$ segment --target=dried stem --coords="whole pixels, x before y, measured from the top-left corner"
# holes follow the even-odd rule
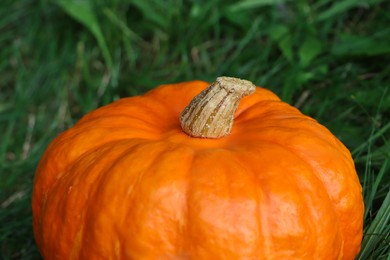
[[[253,93],[256,88],[254,84],[249,81],[230,77],[218,77],[214,83],[213,83],[194,98],[181,114],[180,119],[181,125],[184,132],[193,137],[214,138],[220,138],[227,135],[231,132],[235,112],[241,99],[242,98]]]

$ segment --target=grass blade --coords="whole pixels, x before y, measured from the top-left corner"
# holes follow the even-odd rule
[[[93,7],[90,1],[82,0],[58,0],[57,3],[65,12],[77,21],[84,25],[94,36],[101,50],[106,63],[110,70],[113,68],[113,64],[111,56],[105,39],[97,18],[94,12]]]
[[[300,62],[303,67],[307,67],[311,62],[314,59],[322,52],[322,44],[320,40],[315,37],[311,35],[308,35],[303,42],[304,43],[300,46],[298,54],[299,54]]]
[[[385,175],[387,168],[389,160],[386,160],[383,164],[373,183],[370,183],[370,189],[367,193],[365,197],[365,208],[366,206],[364,219],[368,219],[367,218],[370,212],[372,212],[373,204],[375,198],[380,187],[380,184],[383,183],[383,179]]]
[[[388,241],[390,234],[390,191],[388,191],[387,195],[380,208],[375,218],[369,227],[365,232],[365,236],[362,243],[362,250],[359,255],[357,259],[378,259],[372,255],[374,251],[378,249],[382,244],[386,244],[387,249],[382,249],[389,251],[389,241]],[[382,256],[386,254],[382,252]]]
[[[286,0],[246,0],[242,1],[239,1],[239,2],[232,5],[229,8],[230,11],[239,11],[256,8],[259,7],[270,5],[274,5],[279,4],[286,2]]]
[[[348,35],[342,35],[339,42],[338,42],[332,47],[331,52],[335,55],[345,55],[349,56],[354,55],[364,55],[371,56],[385,54],[390,53],[390,46],[388,43],[390,40],[390,30],[386,29],[373,35],[368,36]]]
[[[331,7],[322,13],[317,17],[317,21],[322,21],[327,20],[334,17],[335,16],[347,11],[352,8],[359,6],[362,6],[367,7],[367,5],[373,5],[378,4],[382,2],[384,2],[384,0],[368,0],[364,1],[360,0],[345,0],[343,1],[328,1],[334,3]]]

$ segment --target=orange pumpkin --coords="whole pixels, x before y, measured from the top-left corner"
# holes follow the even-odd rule
[[[268,90],[255,87],[246,81],[221,76],[207,89],[208,83],[197,81],[161,86],[141,96],[125,98],[91,112],[71,128],[58,136],[49,146],[40,162],[35,178],[32,204],[35,239],[44,259],[287,259],[353,259],[359,251],[362,235],[363,203],[360,185],[350,153],[324,126],[285,103]],[[199,96],[190,102],[200,92]]]

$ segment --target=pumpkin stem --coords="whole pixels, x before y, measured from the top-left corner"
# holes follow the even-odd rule
[[[255,92],[256,87],[253,83],[249,81],[231,77],[219,77],[212,84],[195,97],[183,111],[180,116],[181,126],[184,132],[193,137],[214,138],[220,138],[230,134],[233,124],[234,114],[237,109],[239,103],[242,98]]]

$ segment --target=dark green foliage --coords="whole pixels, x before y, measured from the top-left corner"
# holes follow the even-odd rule
[[[320,0],[316,1],[260,0],[191,0],[135,0],[131,1],[121,0],[1,0],[0,5],[0,249],[2,259],[39,259],[32,233],[30,201],[34,171],[45,148],[58,133],[70,127],[85,113],[121,97],[140,94],[161,84],[197,79],[211,81],[221,75],[241,77],[272,90],[285,100],[328,127],[352,152],[363,188],[366,205],[365,224],[365,235],[360,259],[388,259],[390,252],[390,176],[390,29],[389,2],[381,0]]]

